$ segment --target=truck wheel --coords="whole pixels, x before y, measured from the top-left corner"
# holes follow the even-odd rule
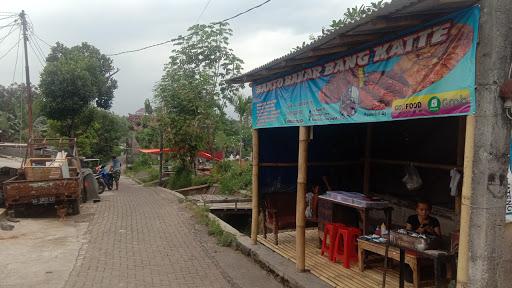
[[[81,203],[80,199],[76,199],[71,202],[71,208],[72,212],[71,210],[72,215],[76,215],[80,214],[80,201]]]

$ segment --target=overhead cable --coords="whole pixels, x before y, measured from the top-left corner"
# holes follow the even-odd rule
[[[35,31],[34,26],[30,17],[31,16],[27,14],[27,16],[29,23],[29,28],[34,36],[39,40],[45,44],[49,47],[51,47],[53,46],[49,44],[35,33]]]
[[[136,49],[125,51],[110,54],[106,54],[106,56],[115,56],[130,53],[136,52],[148,49],[154,47],[163,45],[172,42],[172,40],[168,40],[162,42],[151,45]],[[229,21],[249,12],[253,10],[262,6],[271,1],[272,0],[265,0],[267,1],[261,3],[235,15],[231,17],[216,22],[212,22],[212,24],[218,24]]]
[[[198,23],[200,19],[203,15],[209,5],[211,1],[212,0],[208,0],[199,16],[197,18],[195,22],[196,25]]]
[[[8,33],[4,36],[5,37],[0,38],[0,44],[13,32],[16,30],[13,28],[16,28],[14,27],[19,28],[19,26],[12,26]],[[21,29],[20,30],[21,32]]]
[[[31,47],[33,53],[40,64],[42,68],[44,68],[44,64],[42,62],[40,58],[41,58],[36,51],[36,50],[33,46],[31,42],[32,41],[26,41],[28,42],[30,47]]]
[[[19,50],[20,50],[19,48],[20,46],[18,41],[16,56],[16,59],[14,67],[13,77],[11,83],[14,83],[16,72],[18,60],[19,54]],[[21,36],[21,29],[19,32],[20,35],[17,37],[20,38]]]
[[[6,53],[1,56],[0,55],[0,60],[4,58],[7,55],[18,45],[21,40],[21,37]]]

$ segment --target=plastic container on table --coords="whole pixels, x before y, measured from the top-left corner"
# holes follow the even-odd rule
[[[389,202],[374,197],[370,197],[361,193],[356,192],[336,191],[327,191],[325,197],[348,204],[352,204],[356,206],[368,208],[385,208],[389,206]]]

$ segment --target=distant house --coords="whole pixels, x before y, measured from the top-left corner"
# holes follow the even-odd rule
[[[133,114],[129,113],[128,116],[128,120],[134,127],[136,129],[140,128],[142,124],[142,118],[146,115],[145,110],[145,108],[140,108]]]

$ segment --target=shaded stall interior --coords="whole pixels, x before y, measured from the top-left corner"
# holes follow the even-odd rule
[[[460,210],[460,191],[462,184],[462,178],[458,184],[456,197],[450,195],[450,170],[455,169],[462,174],[464,147],[465,117],[461,116],[371,123],[311,126],[308,154],[308,170],[307,185],[309,193],[318,184],[321,193],[330,190],[358,192],[383,198],[391,202],[394,209],[392,223],[399,226],[404,226],[408,215],[414,214],[416,200],[427,199],[432,203],[433,209],[432,215],[440,219],[443,235],[449,236],[451,232],[458,230]],[[259,166],[259,203],[263,203],[267,194],[294,192],[297,188],[298,127],[282,127],[278,128],[258,129],[260,149]],[[419,190],[409,191],[402,180],[409,165],[415,167],[419,173],[423,183]],[[338,219],[352,225],[357,225],[357,212],[336,211]],[[377,225],[385,221],[379,212],[371,215],[372,224]]]

